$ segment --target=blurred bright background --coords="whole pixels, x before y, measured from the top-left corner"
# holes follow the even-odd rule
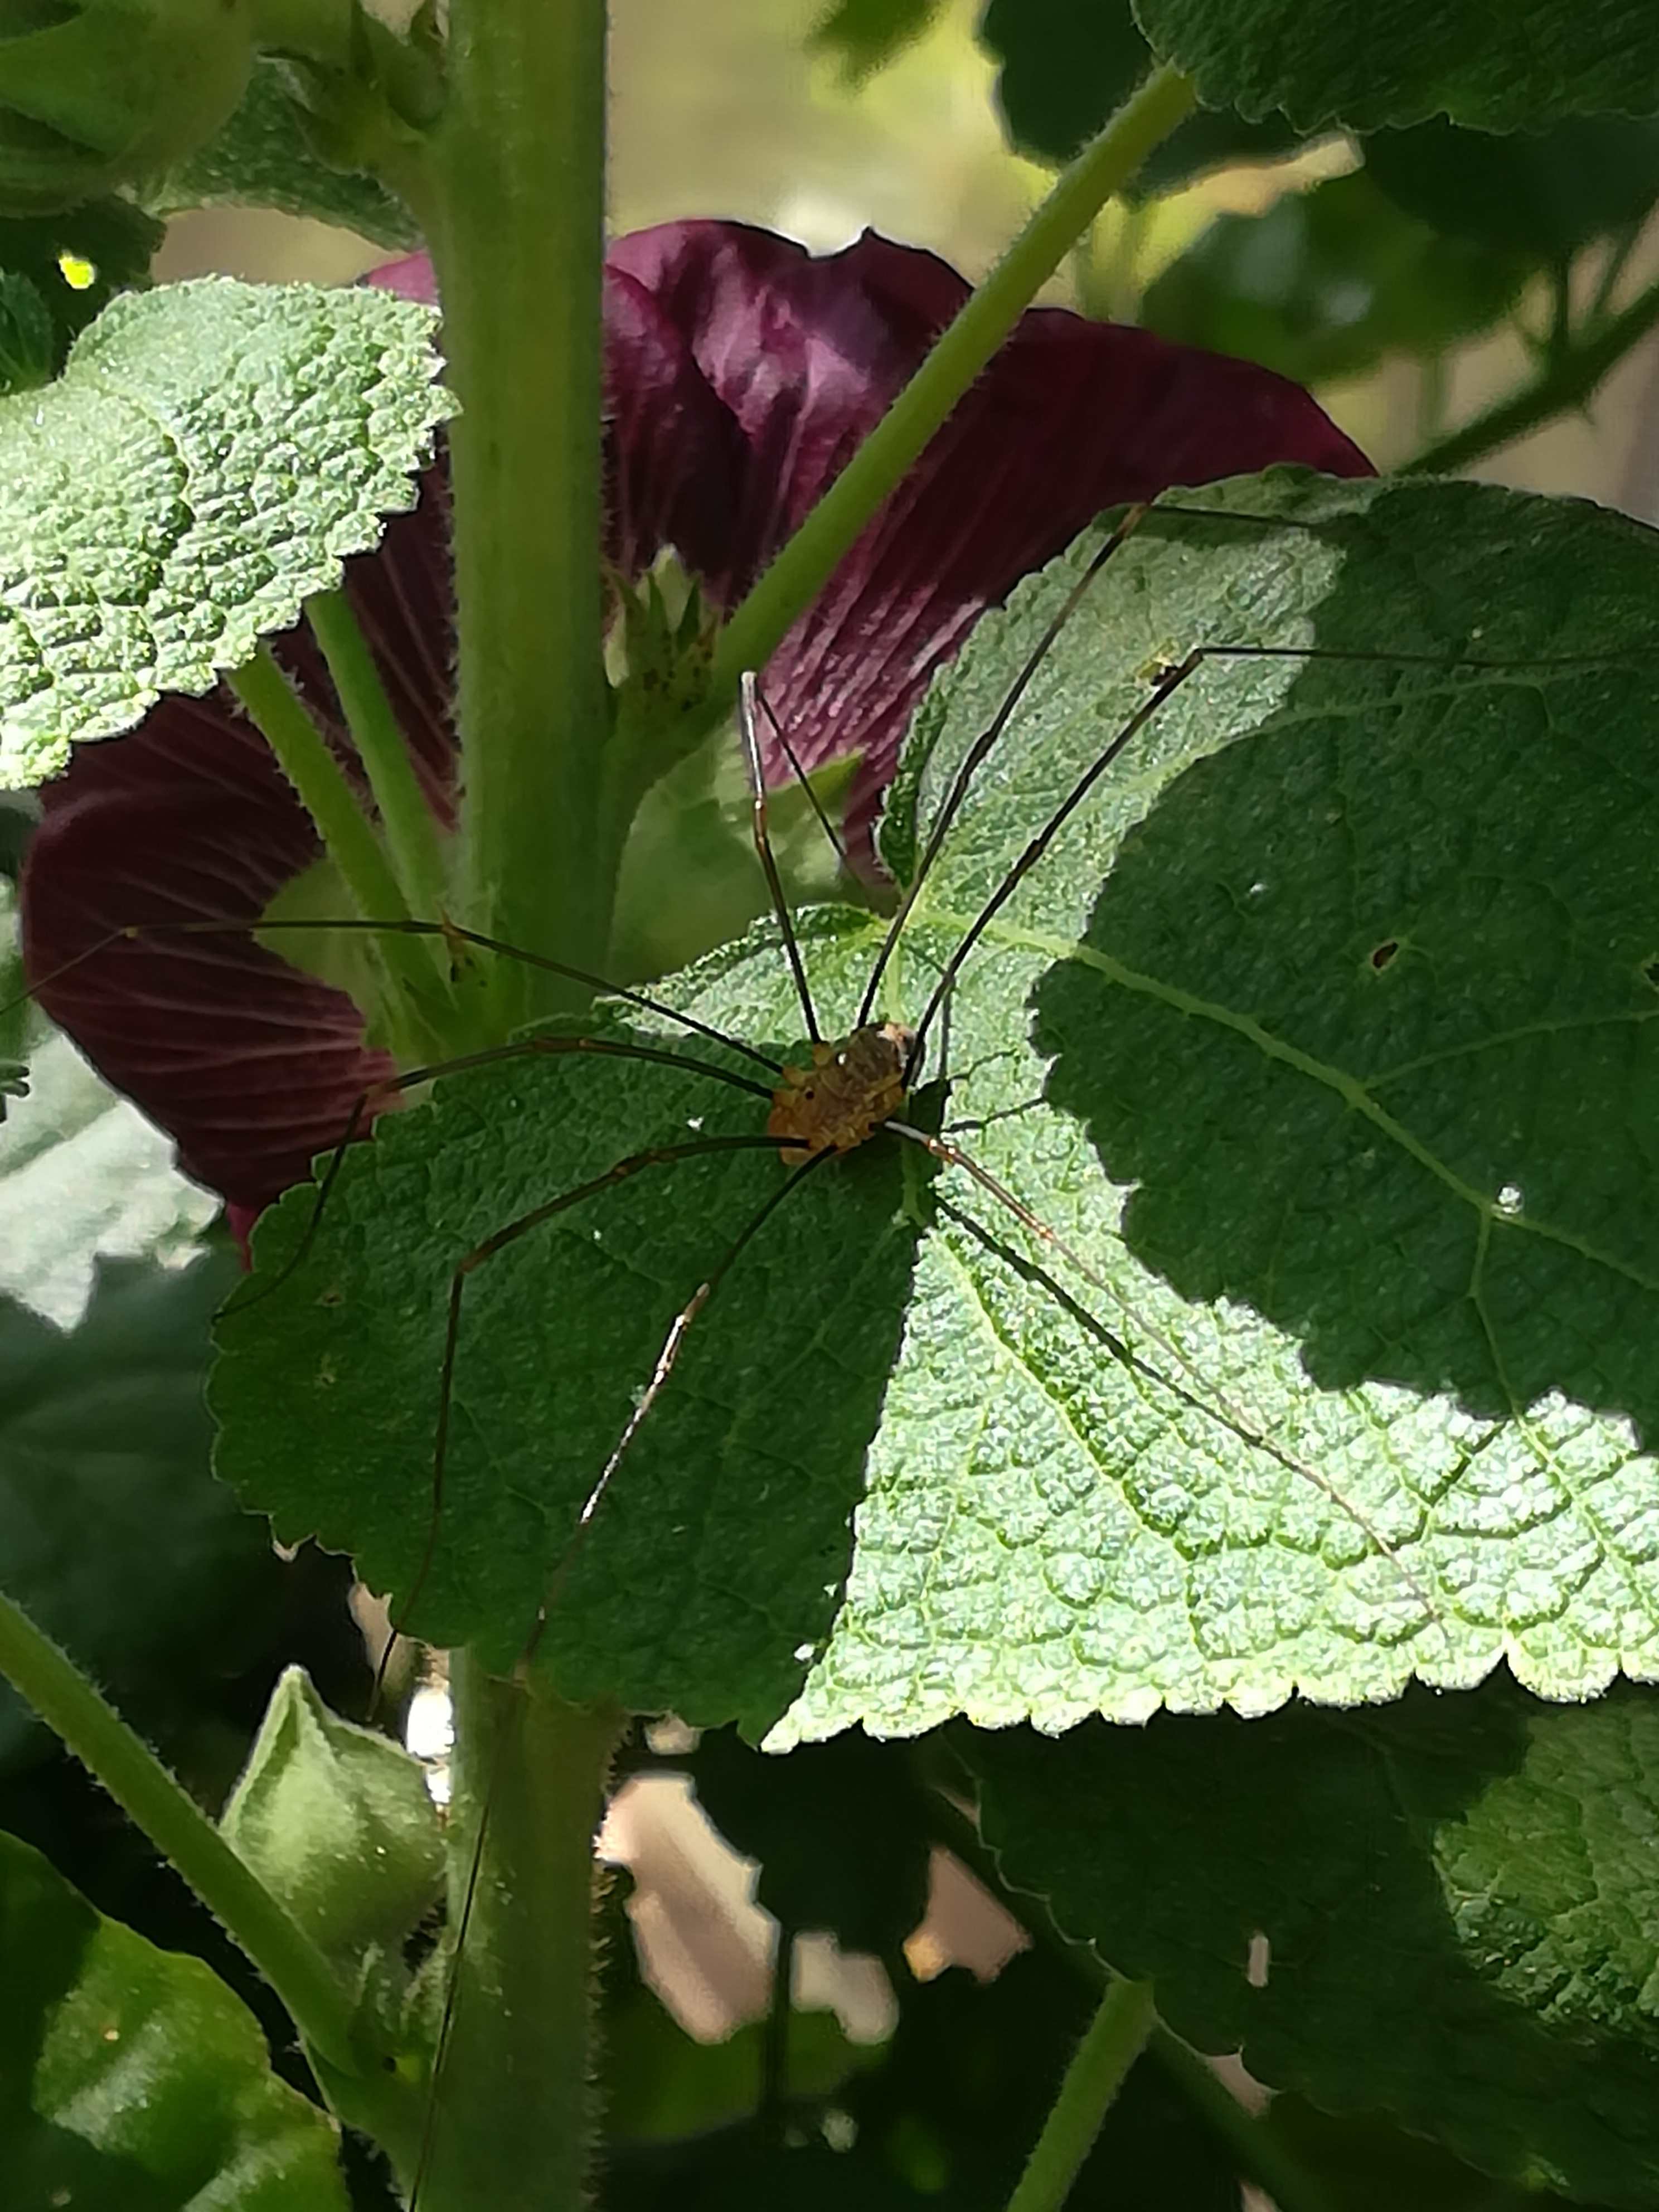
[[[617,232],[694,214],[743,218],[787,234],[819,252],[843,245],[866,227],[937,252],[971,277],[987,268],[1048,186],[1052,172],[1009,149],[996,104],[997,64],[976,36],[984,0],[943,0],[927,30],[889,63],[859,80],[842,53],[812,41],[827,0],[613,0],[611,214]],[[1219,215],[1258,213],[1354,166],[1346,145],[1334,141],[1291,161],[1234,167],[1134,211],[1111,207],[1047,296],[1134,320],[1147,288]],[[1470,472],[1537,490],[1585,495],[1648,517],[1659,512],[1659,338],[1650,333],[1607,378],[1588,411],[1562,417],[1477,465]],[[1383,466],[1398,465],[1440,428],[1460,422],[1514,387],[1529,368],[1525,343],[1510,320],[1427,359],[1395,352],[1360,374],[1315,384],[1337,421]],[[175,220],[159,273],[172,276],[211,270],[269,277],[348,280],[386,255],[344,232],[267,212],[195,211]],[[1659,231],[1650,225],[1622,265],[1620,296],[1659,276]],[[1536,333],[1551,313],[1547,283],[1522,286],[1513,314]],[[1259,252],[1284,253],[1285,235],[1263,234]],[[1595,283],[1595,251],[1573,282]]]

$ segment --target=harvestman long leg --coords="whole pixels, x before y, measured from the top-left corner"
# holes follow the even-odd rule
[[[671,1322],[647,1383],[580,1509],[572,1534],[550,1572],[538,1613],[518,1663],[520,1672],[531,1663],[600,1503],[646,1418],[672,1375],[688,1334],[744,1249],[801,1182],[832,1154],[821,1152],[799,1165],[757,1211]],[[712,1151],[763,1146],[775,1149],[775,1138],[709,1139],[641,1152],[617,1163],[611,1170],[510,1224],[468,1257],[473,1267],[558,1212],[647,1166]],[[447,1979],[433,2057],[431,2081],[410,2200],[410,2212],[417,2212],[421,2187],[429,2164],[443,2067],[459,2000],[459,1979],[453,1971]],[[453,1954],[458,1959],[465,1942],[481,1879],[489,1804],[504,1737],[494,1747],[453,1942]],[[453,1370],[463,1262],[452,1280],[450,1321],[446,1346],[446,1385]],[[415,1589],[431,1564],[430,1539]],[[376,1686],[385,1673],[384,1656]]]

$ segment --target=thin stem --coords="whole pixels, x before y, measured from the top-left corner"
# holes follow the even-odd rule
[[[343,714],[375,798],[391,862],[411,915],[441,915],[447,909],[447,871],[440,830],[415,771],[408,742],[382,681],[380,672],[343,591],[318,593],[307,603],[307,619],[327,665]],[[441,949],[429,939],[435,968],[444,969]]]
[[[601,362],[605,0],[453,0],[449,13],[447,100],[432,151],[437,211],[429,240],[442,296],[449,378],[463,410],[449,429],[453,485],[459,724],[464,760],[461,912],[473,927],[588,966],[602,966],[620,856],[620,831],[601,819],[609,707],[601,654]],[[567,988],[504,972],[490,984],[495,1017],[507,1028],[529,1013],[581,1001]]]
[[[1103,1991],[1096,2014],[1067,2069],[1059,2093],[1008,2207],[1008,2212],[1059,2212],[1094,2143],[1109,2108],[1146,2044],[1155,2021],[1152,1984],[1113,1978]]]
[[[1242,2176],[1267,2193],[1279,2212],[1336,2212],[1323,2179],[1309,2171],[1237,2099],[1200,2054],[1158,2021],[1152,2032],[1147,2050],[1202,2119],[1224,2142]],[[1012,1917],[1039,1952],[1075,1979],[1098,1991],[1107,1972],[1091,1948],[1066,1941],[1036,1898],[1011,1887],[1003,1881],[994,1853],[985,1844],[972,1818],[934,1785],[925,1792],[928,1820],[936,1840],[962,1863]]]
[[[8,1598],[0,1595],[0,1670],[117,1802],[216,1917],[276,1990],[307,2044],[339,2072],[356,2078],[375,2071],[371,2057],[355,2040],[353,1996],[307,1935],[222,1837],[216,1827],[155,1756],[64,1653]]]
[[[1591,335],[1571,344],[1512,392],[1458,430],[1429,445],[1403,465],[1403,473],[1447,473],[1468,467],[1559,414],[1586,403],[1611,369],[1659,320],[1659,282],[1655,282]]]
[[[994,270],[961,309],[887,413],[731,617],[717,641],[710,689],[721,699],[734,694],[742,671],[763,668],[790,627],[811,601],[1003,343],[1021,314],[1111,196],[1134,173],[1147,154],[1189,112],[1196,99],[1192,86],[1174,69],[1160,67],[1062,174]]]
[[[374,827],[362,811],[342,767],[304,704],[267,648],[264,647],[227,680],[249,718],[263,734],[304,806],[358,910],[366,916],[404,917],[408,910],[401,890]],[[386,939],[380,955],[395,981],[405,988],[392,1000],[407,1032],[399,1041],[406,1056],[422,1056],[442,1042],[418,1027],[415,1006],[432,995],[433,976],[425,949],[412,939]]]
[[[489,1676],[473,1658],[459,1654],[451,1664],[456,1729],[453,1811],[449,1832],[452,1928],[466,1920],[465,1939],[454,1962],[442,2063],[435,2077],[416,2201],[421,2212],[573,2212],[585,2203],[593,2119],[596,2047],[592,1982],[593,1840],[622,1717],[568,1706],[540,1692]]]

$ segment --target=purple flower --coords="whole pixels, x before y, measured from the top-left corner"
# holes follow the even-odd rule
[[[355,1003],[240,935],[124,939],[53,982],[49,974],[112,928],[172,920],[254,920],[319,850],[310,825],[260,740],[223,694],[165,701],[131,736],[80,750],[65,777],[48,789],[22,884],[26,956],[46,1008],[108,1077],[174,1136],[186,1170],[253,1211],[308,1173],[313,1156],[337,1140],[357,1094],[393,1070],[364,1042]],[[1054,310],[1032,310],[764,672],[767,696],[805,766],[860,750],[848,823],[860,859],[908,719],[933,670],[957,647],[981,610],[1061,549],[1103,507],[1290,460],[1347,476],[1370,473],[1366,460],[1298,388],[1259,368]],[[633,578],[670,545],[720,610],[732,608],[878,419],[966,295],[963,281],[933,256],[869,235],[827,258],[744,225],[701,222],[669,224],[618,240],[608,256],[605,305],[608,558]],[[393,520],[379,550],[349,564],[346,586],[398,706],[435,811],[449,817],[451,617],[446,482],[441,464],[428,472],[418,510]],[[356,764],[319,658],[301,628],[276,643],[354,777]],[[420,258],[381,270],[375,281],[430,297],[430,269]]]

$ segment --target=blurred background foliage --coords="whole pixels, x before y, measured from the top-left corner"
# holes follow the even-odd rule
[[[1496,139],[1446,125],[1300,143],[1285,125],[1200,112],[1155,155],[1137,199],[1109,206],[1047,295],[1069,306],[1258,360],[1314,386],[1333,416],[1385,468],[1424,458],[1538,490],[1583,493],[1644,514],[1659,509],[1659,351],[1648,335],[1659,311],[1659,123],[1591,117],[1537,136]],[[971,277],[988,266],[1066,157],[1134,83],[1148,58],[1123,0],[709,0],[693,11],[665,0],[614,0],[611,220],[618,231],[692,214],[750,219],[830,251],[867,227],[936,251]],[[383,258],[386,248],[339,229],[263,210],[214,208],[175,216],[157,270],[345,279]],[[1542,416],[1471,459],[1444,441],[1517,393],[1534,395]]]

